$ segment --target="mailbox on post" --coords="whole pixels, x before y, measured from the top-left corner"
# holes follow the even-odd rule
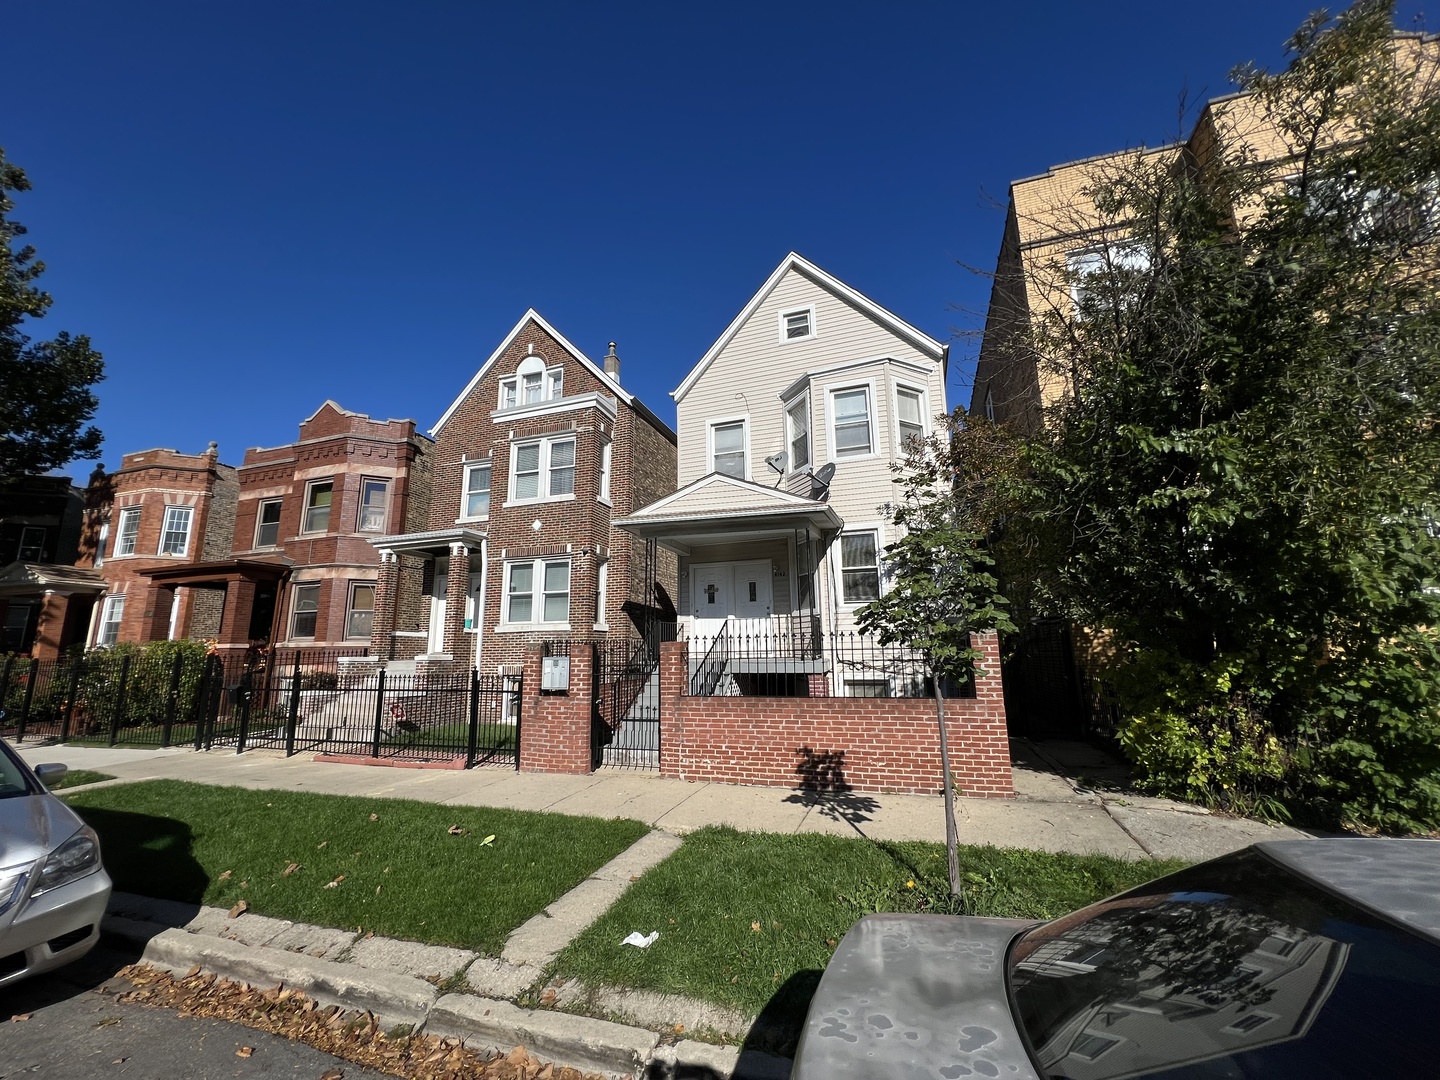
[[[570,660],[568,656],[544,656],[542,660],[542,678],[541,687],[542,691],[561,691],[568,690],[569,684]]]

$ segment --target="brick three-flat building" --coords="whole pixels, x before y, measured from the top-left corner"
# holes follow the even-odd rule
[[[425,526],[370,539],[382,559],[371,653],[401,669],[411,661],[493,673],[521,663],[526,646],[547,639],[633,637],[646,618],[673,617],[674,563],[646,542],[613,528],[611,522],[673,490],[676,476],[676,434],[621,385],[614,347],[599,367],[532,310],[522,317],[433,427],[433,490]]]

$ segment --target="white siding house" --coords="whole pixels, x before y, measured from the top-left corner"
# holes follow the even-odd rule
[[[902,458],[904,439],[928,432],[946,408],[944,382],[949,349],[793,252],[778,267],[672,394],[677,403],[678,491],[614,523],[675,551],[680,559],[678,606],[682,627],[695,638],[711,638],[722,624],[743,633],[834,632],[854,629],[854,612],[883,587],[880,553],[893,538],[881,507],[898,497],[891,465]]]

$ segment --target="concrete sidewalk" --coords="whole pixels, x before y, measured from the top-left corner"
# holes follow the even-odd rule
[[[125,780],[164,778],[259,789],[280,789],[565,813],[586,816],[635,818],[677,835],[714,823],[749,831],[834,834],[884,840],[944,841],[943,803],[939,796],[858,793],[822,794],[783,788],[748,787],[665,779],[652,773],[606,770],[582,776],[524,773],[492,766],[465,771],[392,768],[317,762],[304,755],[288,759],[269,751],[129,750],[29,744],[20,750],[28,762],[59,761],[73,768],[103,771]],[[1200,860],[1235,850],[1257,840],[1294,838],[1308,835],[1297,830],[1213,814],[1194,806],[1113,789],[1116,763],[1084,744],[1057,744],[1054,751],[1014,739],[1016,799],[957,799],[960,839],[966,843],[1135,858],[1150,856]]]

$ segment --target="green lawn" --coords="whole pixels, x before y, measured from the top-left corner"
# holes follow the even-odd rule
[[[358,927],[386,936],[471,948],[495,956],[511,931],[576,885],[647,832],[644,823],[470,807],[446,807],[411,801],[241,789],[159,780],[80,793],[66,800],[101,834],[105,865],[119,890],[228,908],[243,899],[255,913],[343,929]],[[452,836],[451,825],[468,832]]]
[[[1051,918],[1183,866],[1182,862],[1129,862],[1102,856],[1076,856],[983,847],[962,847],[960,857],[968,891],[960,906],[949,903],[943,846],[923,843],[874,843],[866,840],[814,835],[749,834],[713,826],[688,835],[679,851],[644,875],[606,914],[561,954],[556,973],[588,982],[687,995],[746,1011],[794,1022],[801,1014],[836,943],[859,916],[878,911],[932,911],[1004,917]],[[620,944],[631,930],[661,932],[658,940],[646,950]]]
[[[114,775],[88,770],[70,770],[58,782],[48,785],[50,791],[54,791],[114,779]]]

